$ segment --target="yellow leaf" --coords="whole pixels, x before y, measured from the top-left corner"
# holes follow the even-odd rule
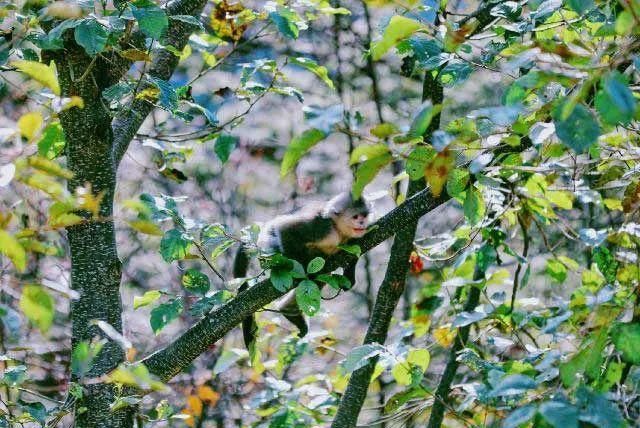
[[[335,370],[331,376],[331,381],[334,393],[335,392],[341,393],[344,392],[348,384],[350,374],[344,374],[339,370]]]
[[[30,112],[21,116],[17,123],[20,134],[28,140],[31,141],[39,132],[42,127],[43,123],[43,119],[42,115],[38,112]]]
[[[220,394],[216,392],[210,387],[205,385],[202,385],[197,388],[197,394],[199,398],[203,401],[208,403],[212,406],[216,405],[220,398]]]
[[[55,314],[55,300],[47,292],[44,288],[38,285],[28,285],[23,288],[19,303],[19,307],[23,313],[42,333],[46,333],[50,328],[53,322]]]
[[[13,61],[11,64],[22,72],[26,74],[33,79],[52,90],[55,95],[60,95],[60,87],[58,81],[56,68],[54,60],[50,62],[49,66],[35,61],[20,60],[18,61]]]
[[[445,348],[451,345],[456,336],[456,331],[449,328],[449,326],[443,326],[436,329],[433,334],[435,341],[441,346]]]
[[[203,403],[201,399],[196,395],[191,395],[187,397],[187,408],[190,412],[189,414],[196,416],[201,416],[203,411]]]
[[[505,285],[510,282],[510,274],[508,270],[504,269],[499,269],[492,273],[487,280],[487,285],[495,286],[493,285],[498,286]]]
[[[407,358],[407,362],[415,365],[421,368],[424,373],[427,369],[430,362],[430,352],[426,349],[413,349],[408,352]]]
[[[370,50],[372,58],[375,61],[379,60],[385,53],[399,42],[408,37],[422,27],[422,24],[412,19],[399,15],[395,15],[390,20],[382,35],[382,39],[372,43]]]
[[[180,54],[179,58],[179,62],[182,62],[190,57],[192,53],[192,49],[190,45],[189,44],[185,45],[185,46]]]
[[[83,218],[75,214],[70,213],[66,213],[55,217],[50,217],[49,222],[49,226],[53,229],[57,229],[69,227],[83,222]]]
[[[155,224],[149,221],[145,220],[136,220],[128,222],[130,227],[139,232],[144,234],[156,236],[163,236],[163,231]]]
[[[55,176],[67,179],[71,179],[73,177],[73,173],[69,170],[62,167],[58,162],[36,155],[28,157],[28,164],[34,168],[49,174]]]
[[[139,92],[135,97],[137,99],[142,99],[147,101],[154,102],[158,100],[160,94],[160,90],[158,88],[154,87],[148,87]]]
[[[104,193],[102,192],[97,195],[93,194],[90,184],[83,187],[76,188],[76,198],[77,208],[88,211],[92,213],[94,217],[98,216],[100,208]]]
[[[9,258],[19,272],[23,272],[26,267],[26,253],[24,249],[16,239],[6,231],[0,229],[0,252]]]
[[[56,229],[71,226],[82,222],[83,218],[78,215],[73,213],[74,209],[72,205],[59,202],[54,202],[49,208],[49,218],[48,222],[50,227]]]
[[[212,67],[216,66],[217,62],[218,62],[216,57],[213,53],[205,52],[203,51],[201,54],[203,59],[207,66]]]
[[[608,198],[603,201],[605,206],[610,210],[623,210],[622,201],[619,199],[610,199]]]
[[[568,210],[572,209],[573,193],[566,191],[550,191],[550,190],[546,192],[547,199],[560,208]]]
[[[26,184],[34,188],[39,189],[53,197],[56,198],[60,196],[64,193],[64,189],[61,184],[53,179],[49,176],[39,172],[34,172],[34,173],[21,180]]]
[[[455,155],[451,150],[446,149],[436,155],[436,157],[425,167],[425,177],[431,188],[431,192],[435,197],[439,197],[447,181],[448,175],[455,165]]]
[[[414,336],[417,338],[424,336],[428,331],[431,324],[431,319],[429,315],[424,314],[418,315],[410,319],[413,324],[414,328]]]
[[[411,385],[411,373],[410,366],[407,362],[403,361],[394,366],[392,370],[392,374],[397,383],[401,385]]]
[[[81,97],[77,96],[73,96],[69,98],[63,98],[61,101],[61,110],[64,111],[69,109],[73,107],[84,108],[84,101]]]

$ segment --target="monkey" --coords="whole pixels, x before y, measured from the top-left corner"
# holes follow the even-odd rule
[[[363,198],[353,199],[350,192],[343,192],[324,203],[315,203],[307,205],[289,214],[280,215],[262,226],[257,241],[257,246],[263,253],[279,253],[306,266],[313,258],[330,256],[338,252],[340,245],[351,239],[363,237],[368,225],[369,206]],[[308,331],[307,323],[295,299],[295,293],[285,299],[278,312],[298,328],[300,337],[304,337]],[[254,317],[250,316],[243,320],[242,327],[245,345],[249,348],[255,341],[257,327]],[[246,276],[249,261],[245,251],[240,247],[234,262],[234,278]],[[355,283],[355,262],[345,268],[344,274],[353,286]],[[242,290],[247,289],[244,283]]]

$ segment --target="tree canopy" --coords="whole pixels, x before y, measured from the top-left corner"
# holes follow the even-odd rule
[[[640,0],[408,0],[207,1],[203,0],[70,1],[27,0],[0,3],[0,366],[0,426],[140,427],[145,426],[233,427],[527,427],[560,428],[637,426],[640,422],[640,220],[640,108]],[[282,255],[262,255],[255,245],[260,226],[274,216],[345,190],[369,200],[374,210],[366,236],[343,245],[338,253],[303,264]],[[302,339],[277,311],[277,299],[291,292],[312,326]],[[257,316],[259,340],[244,350],[237,325],[248,316]],[[233,278],[234,254],[241,250],[251,257],[249,277]],[[343,269],[359,259],[356,284],[343,277]]]

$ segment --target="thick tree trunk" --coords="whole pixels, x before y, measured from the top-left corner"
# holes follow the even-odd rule
[[[110,85],[115,63],[127,66],[113,57],[108,63],[101,58],[93,60],[79,47],[69,40],[63,52],[48,53],[47,57],[56,61],[63,96],[80,96],[84,102],[84,108],[72,108],[60,114],[66,141],[67,167],[75,174],[68,184],[68,189],[73,194],[78,194],[78,189],[84,189],[101,202],[97,216],[88,211],[78,212],[85,220],[81,223],[67,228],[71,260],[71,287],[79,293],[79,298],[71,302],[72,340],[73,350],[80,342],[89,342],[97,336],[107,341],[94,361],[90,370],[82,379],[71,378],[83,386],[83,398],[76,403],[75,426],[88,427],[133,427],[133,408],[111,412],[109,407],[116,397],[115,385],[96,382],[96,379],[112,370],[124,360],[124,352],[117,343],[108,338],[92,321],[97,320],[106,322],[118,331],[122,331],[122,307],[119,289],[121,277],[120,262],[117,255],[113,215],[113,202],[116,180],[116,168],[113,159],[113,138],[111,128],[111,116],[101,97],[102,90]],[[90,385],[82,380],[92,378]]]

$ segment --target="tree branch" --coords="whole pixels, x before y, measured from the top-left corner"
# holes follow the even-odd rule
[[[417,218],[397,232],[394,239],[385,276],[378,292],[370,323],[365,337],[364,344],[376,343],[384,344],[386,340],[390,323],[398,303],[404,292],[409,266],[409,259],[414,246],[413,244],[417,228]],[[332,424],[332,428],[348,428],[356,426],[358,416],[366,398],[368,389],[378,358],[369,359],[366,365],[352,373],[345,393],[341,400],[336,416]],[[444,95],[442,86],[433,75],[431,71],[426,71],[424,80],[422,100],[438,104],[442,103]],[[416,180],[409,183],[407,194],[408,199],[425,187],[425,180]],[[425,133],[425,141],[430,141],[432,133],[440,127],[440,114],[436,114]]]
[[[208,314],[169,345],[142,360],[151,373],[166,381],[170,379],[184,369],[197,357],[237,325],[245,318],[285,294],[273,288],[269,280],[265,280],[242,292],[222,306]],[[448,197],[434,198],[428,190],[423,190],[381,218],[363,238],[353,242],[359,245],[363,253],[368,251],[401,230],[414,223],[421,217],[447,201]],[[352,263],[354,257],[343,252],[328,259],[324,270],[331,271]]]
[[[112,127],[114,137],[113,150],[113,158],[117,168],[127,149],[130,142],[148,115],[154,108],[153,104],[145,100],[134,98],[129,107],[122,110],[113,120]],[[178,57],[164,48],[158,48],[153,51],[153,62],[148,74],[153,77],[164,80],[169,80],[179,61]],[[169,25],[163,44],[175,47],[179,52],[183,49],[196,26],[174,19],[169,19]],[[206,0],[173,0],[167,4],[166,12],[169,17],[176,15],[189,15],[199,18],[201,12],[206,4]]]

